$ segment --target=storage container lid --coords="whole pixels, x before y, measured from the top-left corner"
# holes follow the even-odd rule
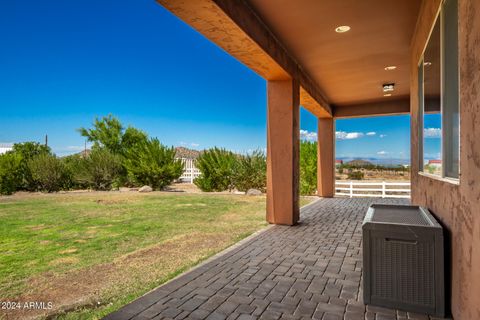
[[[427,209],[418,206],[398,205],[390,205],[374,204],[369,209],[365,218],[364,223],[370,222],[375,223],[402,224],[402,225],[439,227],[438,223],[428,211]]]

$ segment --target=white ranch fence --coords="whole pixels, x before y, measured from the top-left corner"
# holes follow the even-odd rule
[[[193,183],[194,179],[198,177],[200,175],[200,171],[199,170],[195,165],[196,159],[182,158],[180,159],[184,165],[184,171],[182,175],[178,180],[181,182],[189,183]]]
[[[335,185],[336,191],[336,195],[345,196],[352,198],[355,197],[370,197],[393,198],[410,198],[411,190],[411,186],[410,182],[385,182],[387,181],[375,182],[336,181]]]

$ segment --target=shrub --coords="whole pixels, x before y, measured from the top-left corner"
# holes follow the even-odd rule
[[[317,186],[317,142],[301,141],[300,146],[300,193],[303,195],[309,195],[315,193]]]
[[[233,177],[234,185],[239,191],[246,191],[251,188],[260,190],[264,192],[266,189],[266,158],[264,153],[258,150],[249,155],[240,156],[236,162],[234,169]]]
[[[50,154],[41,154],[28,161],[28,169],[35,184],[39,190],[50,192],[58,191],[68,186],[68,177],[65,164],[55,156]]]
[[[78,171],[74,174],[76,183],[87,185],[96,190],[110,190],[114,182],[118,177],[118,173],[121,168],[121,161],[119,156],[112,153],[104,148],[95,148],[87,157],[83,158],[78,164]]]
[[[13,193],[21,187],[23,177],[22,172],[22,156],[16,153],[11,152],[4,154],[0,155],[0,194],[8,195]]]
[[[353,171],[348,173],[348,179],[355,180],[362,180],[364,177],[364,173],[361,171]]]
[[[14,144],[12,152],[17,154],[21,156],[21,165],[20,171],[22,176],[22,180],[17,189],[21,189],[29,191],[36,191],[39,187],[37,183],[33,178],[28,165],[29,161],[35,157],[39,155],[46,154],[52,154],[51,150],[48,146],[35,142],[26,142]]]
[[[64,189],[85,189],[89,187],[89,183],[84,180],[78,180],[79,174],[85,168],[83,163],[84,159],[84,155],[76,154],[68,156],[61,159],[64,164],[65,168],[65,176],[66,176]]]
[[[200,155],[196,163],[197,168],[200,170],[201,174],[194,182],[201,190],[206,192],[231,190],[233,187],[233,177],[236,160],[236,156],[232,152],[215,147],[207,150]]]
[[[175,150],[173,147],[169,148],[163,145],[155,138],[143,142],[136,145],[129,151],[125,160],[124,165],[127,170],[129,177],[136,182],[144,185],[148,185],[157,190],[161,189],[170,184],[181,176],[183,172],[183,165],[181,161],[175,159]]]

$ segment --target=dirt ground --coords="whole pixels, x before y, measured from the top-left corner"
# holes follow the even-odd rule
[[[53,303],[57,315],[60,309],[66,312],[80,306],[84,307],[100,305],[110,293],[116,292],[116,287],[139,287],[157,281],[168,276],[167,270],[174,270],[185,264],[185,261],[193,263],[202,257],[207,251],[218,250],[219,243],[223,244],[227,239],[220,239],[215,235],[206,236],[201,234],[193,236],[183,236],[174,238],[162,244],[138,250],[130,254],[121,257],[110,263],[98,265],[83,269],[70,271],[64,274],[45,274],[31,279],[27,290],[24,295],[18,297],[18,301],[48,301]],[[6,312],[6,319],[36,319],[40,316],[47,316],[50,312],[39,310],[35,311],[29,310]],[[192,257],[192,252],[198,253]]]

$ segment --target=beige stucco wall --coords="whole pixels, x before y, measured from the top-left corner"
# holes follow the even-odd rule
[[[480,319],[480,154],[480,0],[459,0],[459,13],[460,101],[460,155],[460,174],[459,185],[430,178],[419,174],[418,125],[418,83],[417,66],[440,6],[440,0],[424,0],[412,45],[411,88],[412,186],[412,202],[427,207],[441,220],[448,230],[448,240],[449,253],[446,257],[451,270],[449,279],[452,313],[455,319]]]

